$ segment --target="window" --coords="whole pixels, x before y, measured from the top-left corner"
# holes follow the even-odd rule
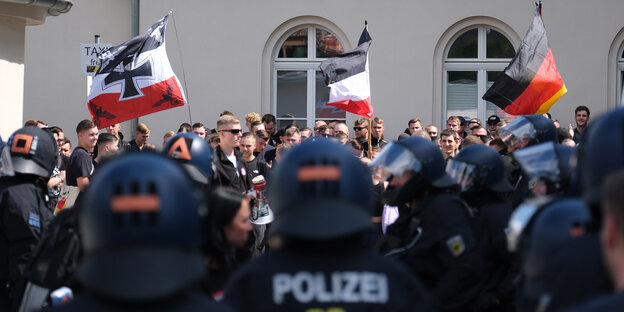
[[[623,95],[624,89],[624,45],[623,45],[619,54],[618,53],[617,72],[617,105],[620,106],[624,106],[624,93]]]
[[[445,110],[443,123],[450,116],[454,115],[480,118],[484,123],[489,115],[497,115],[505,119],[513,118],[495,105],[482,99],[483,95],[503,71],[515,54],[515,50],[508,38],[499,31],[487,26],[479,26],[465,30],[457,35],[455,39],[450,41],[449,47],[444,59],[444,100]]]
[[[318,68],[322,60],[338,55],[344,51],[343,46],[336,36],[326,29],[317,25],[299,26],[287,33],[279,43],[273,62],[274,79],[273,86],[272,107],[271,111],[275,114],[280,128],[295,121],[300,127],[313,127],[315,120],[345,120],[346,115],[344,111],[325,105],[329,98],[329,89],[325,84],[322,76]]]

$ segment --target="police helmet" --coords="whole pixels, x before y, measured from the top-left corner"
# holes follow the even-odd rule
[[[168,140],[163,149],[163,154],[181,163],[195,181],[204,185],[209,184],[213,173],[213,165],[212,160],[213,154],[212,149],[207,142],[194,133],[179,133]]]
[[[580,145],[580,153],[579,162],[582,180],[582,191],[583,197],[590,207],[599,205],[602,193],[603,182],[609,174],[623,167],[624,167],[624,108],[619,108],[600,117],[591,124],[586,131],[584,143]]]
[[[575,237],[583,235],[591,219],[588,207],[581,200],[575,199],[562,199],[551,203],[541,208],[542,211],[534,217],[534,219],[528,243],[525,250],[522,268],[523,275],[525,279],[524,291],[527,296],[531,298],[538,298],[546,289],[546,283],[552,279],[552,274],[557,271],[552,268],[552,260],[562,246],[568,241]]]
[[[524,116],[520,116],[504,127],[499,129],[498,132],[502,140],[512,149],[518,149],[524,147],[546,142],[558,142],[558,137],[557,130],[553,122],[549,119],[541,115],[528,115]]]
[[[85,255],[79,271],[79,277],[87,288],[101,295],[119,300],[129,301],[148,300],[168,296],[201,279],[204,273],[204,265],[200,252],[200,237],[199,200],[189,176],[178,164],[163,156],[153,153],[129,153],[112,160],[99,168],[82,200],[79,226]]]
[[[50,177],[57,163],[58,149],[55,141],[51,133],[37,127],[27,126],[18,130],[11,135],[7,143],[7,146],[10,152],[13,169],[17,173],[35,175],[46,179]]]
[[[547,142],[518,150],[513,153],[514,158],[518,161],[529,178],[531,184],[538,179],[542,179],[546,184],[548,188],[547,194],[562,193],[566,191],[569,184],[576,165],[575,148],[558,144],[551,142]]]
[[[370,172],[352,153],[347,147],[326,139],[307,140],[285,153],[269,182],[269,197],[275,216],[275,222],[271,229],[273,233],[281,234],[285,237],[313,240],[322,240],[348,236],[367,229],[371,226],[370,219],[372,212],[372,181]]]
[[[6,143],[2,140],[1,135],[0,137],[0,177],[3,176],[13,176],[14,174],[14,170],[12,164],[10,153],[10,149]]]
[[[417,197],[421,191],[430,186],[441,188],[445,188],[457,185],[451,177],[446,174],[445,167],[445,161],[441,152],[438,146],[430,140],[419,137],[411,137],[398,141],[394,141],[385,146],[369,166],[376,170],[381,174],[381,178],[385,179],[391,176],[401,176],[407,172],[411,172],[412,176],[401,188],[387,191],[385,200],[391,205],[398,205],[409,201]]]
[[[514,189],[505,176],[505,170],[503,161],[500,155],[490,147],[478,144],[468,146],[462,149],[455,158],[449,160],[446,169],[449,176],[455,180],[460,187],[462,192],[476,192],[488,190],[495,192],[508,192]]]

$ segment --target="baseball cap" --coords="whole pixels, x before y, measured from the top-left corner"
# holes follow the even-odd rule
[[[491,116],[487,119],[487,124],[489,124],[496,123],[496,124],[502,120],[498,117],[499,116],[493,115]]]

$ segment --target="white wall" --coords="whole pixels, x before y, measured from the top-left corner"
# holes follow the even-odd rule
[[[437,47],[443,49],[446,43],[440,41],[447,30],[460,21],[480,16],[488,16],[508,25],[518,38],[522,38],[530,23],[534,8],[533,1],[501,0],[376,1],[368,0],[329,1],[273,0],[254,1],[151,0],[140,2],[140,33],[144,32],[151,24],[171,10],[175,12],[167,31],[167,49],[172,66],[185,87],[194,122],[199,121],[213,128],[219,113],[227,108],[241,118],[248,112],[268,113],[262,89],[264,47],[275,30],[285,22],[299,16],[316,16],[331,21],[345,33],[353,46],[357,42],[364,20],[368,20],[373,43],[370,50],[370,66],[374,114],[385,119],[387,137],[393,139],[404,129],[409,118],[418,117],[425,123],[442,124],[440,85],[442,80],[437,74],[440,64],[434,61]],[[87,0],[78,2],[64,18],[51,20],[41,27],[28,29],[26,36],[26,81],[24,119],[37,118],[72,129],[80,119],[87,118],[85,80],[78,72],[78,48],[80,43],[91,42],[94,34],[102,34],[102,42],[120,43],[130,38],[130,1],[108,1]],[[544,21],[559,70],[569,90],[550,111],[564,125],[573,122],[573,109],[580,104],[589,106],[594,117],[615,104],[607,103],[608,85],[616,82],[608,80],[608,68],[616,64],[607,59],[613,40],[624,26],[621,14],[624,10],[624,0],[583,1],[547,0],[544,4]],[[153,129],[151,142],[159,146],[163,135],[167,130],[177,130],[180,123],[189,121],[188,108],[182,107],[139,118]],[[349,122],[356,117],[348,114]],[[129,136],[129,129],[123,131]]]
[[[24,55],[25,21],[14,17],[0,16],[0,74],[0,95],[0,136],[6,141],[13,131],[20,127],[22,116],[23,88],[24,76]]]
[[[39,119],[46,121],[50,126],[55,125],[60,126],[72,141],[73,147],[77,141],[75,128],[80,120],[91,118],[87,108],[87,77],[80,74],[80,45],[84,43],[93,43],[95,34],[100,34],[102,43],[119,44],[131,38],[131,0],[82,0],[75,2],[70,12],[54,18],[48,18],[45,24],[37,27],[28,27],[26,31],[24,106],[24,120]],[[126,136],[130,133],[126,126],[123,131]]]

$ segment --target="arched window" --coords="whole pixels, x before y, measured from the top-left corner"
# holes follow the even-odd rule
[[[617,69],[618,67],[617,73],[618,71],[617,78],[617,105],[620,106],[624,106],[624,93],[623,95],[624,89],[624,43],[620,49],[618,56]]]
[[[289,123],[295,122],[301,127],[307,126],[311,128],[316,120],[345,120],[346,116],[344,111],[325,105],[329,98],[329,89],[325,84],[319,69],[319,65],[324,59],[338,55],[344,51],[343,46],[339,39],[327,29],[318,25],[301,25],[287,32],[278,43],[273,62],[273,87],[271,109],[278,121],[280,129]]]
[[[515,50],[509,39],[500,31],[490,26],[473,26],[458,32],[445,49],[444,66],[444,121],[451,115],[474,117],[479,118],[484,122],[487,117],[494,114],[505,118],[511,118],[494,104],[486,101],[481,98],[486,91],[503,71],[515,54]]]

